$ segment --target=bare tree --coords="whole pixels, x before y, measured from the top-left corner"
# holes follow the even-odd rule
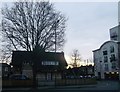
[[[62,48],[63,46],[65,41],[64,38],[65,32],[65,28],[66,18],[60,12],[55,10],[53,4],[52,4],[49,2],[14,2],[12,6],[10,7],[4,7],[2,10],[2,32],[6,38],[7,43],[12,45],[12,50],[18,50],[23,49],[28,51],[32,51],[37,48],[43,49],[46,51],[55,50],[54,47],[54,46],[56,42],[57,50],[63,49]],[[56,41],[55,42],[55,37],[56,37]]]
[[[38,49],[44,51],[56,51],[56,49],[57,47],[57,50],[61,50],[63,46],[65,41],[64,37],[65,33],[65,29],[66,25],[65,26],[66,20],[66,19],[64,15],[60,12],[55,10],[54,6],[50,2],[46,2],[42,1],[43,2],[14,2],[11,7],[7,7],[7,6],[2,9],[2,21],[1,25],[2,29],[2,33],[3,33],[5,38],[4,39],[9,51],[14,50],[19,50],[34,51],[38,51]],[[35,64],[33,64],[33,75],[34,85],[36,76],[35,71]],[[35,54],[36,55],[39,53]]]
[[[79,67],[80,65],[81,59],[82,59],[80,55],[78,50],[76,49],[74,49],[71,55],[71,61],[70,65],[73,67]]]

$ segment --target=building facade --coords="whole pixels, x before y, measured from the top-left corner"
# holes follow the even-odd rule
[[[32,79],[34,74],[33,75],[33,70],[36,75],[37,84],[40,85],[55,85],[55,81],[58,79],[62,79],[62,76],[67,66],[67,63],[64,57],[64,53],[62,52],[46,52],[38,53],[38,55],[36,55],[36,53],[28,51],[13,51],[12,57],[12,61],[11,64],[13,67],[14,73],[19,73],[27,76]]]
[[[99,49],[93,51],[93,56],[95,67],[95,71],[94,69],[95,73],[95,77],[96,76],[100,79],[118,79],[118,74],[119,76],[118,72],[119,68],[119,53],[118,49],[120,40],[120,31],[118,30],[118,26],[115,27],[110,29],[110,40],[105,42],[101,45]]]

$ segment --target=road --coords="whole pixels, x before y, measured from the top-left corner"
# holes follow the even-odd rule
[[[95,85],[84,85],[72,86],[68,86],[54,87],[38,87],[38,88],[34,90],[30,88],[20,88],[16,89],[18,88],[14,89],[16,88],[10,89],[5,89],[1,92],[118,92],[119,87],[119,83],[116,81],[97,81],[99,82]]]
[[[118,90],[82,90],[78,89],[74,88],[76,89],[51,89],[39,90],[40,89],[34,90],[13,90],[1,91],[4,92],[118,92]]]

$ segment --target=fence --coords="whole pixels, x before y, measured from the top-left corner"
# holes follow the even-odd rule
[[[59,86],[66,85],[81,85],[92,84],[96,84],[97,83],[96,79],[63,79],[61,80],[56,80],[56,85],[61,85]]]
[[[39,81],[37,85],[38,86],[54,86],[54,85],[58,86],[73,85],[81,85],[92,84],[96,84],[97,83],[96,79],[56,79],[58,80],[46,81]],[[2,87],[31,87],[33,85],[33,81],[31,80],[3,80],[2,83]]]
[[[31,80],[2,80],[2,87],[29,87],[33,85],[33,81]]]

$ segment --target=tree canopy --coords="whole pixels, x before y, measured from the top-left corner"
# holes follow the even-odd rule
[[[71,61],[70,64],[73,68],[76,67],[80,67],[80,65],[82,58],[80,55],[79,51],[76,49],[75,48],[72,52],[71,56],[69,57],[71,57]]]
[[[2,10],[2,32],[5,38],[4,39],[5,43],[6,42],[7,49],[12,50],[20,50],[33,51],[33,50],[38,48],[47,51],[51,51],[55,50],[55,45],[56,43],[57,50],[61,50],[65,42],[65,34],[66,22],[66,18],[61,12],[57,11],[52,3],[43,1],[41,2],[14,2],[11,7],[5,6]]]

